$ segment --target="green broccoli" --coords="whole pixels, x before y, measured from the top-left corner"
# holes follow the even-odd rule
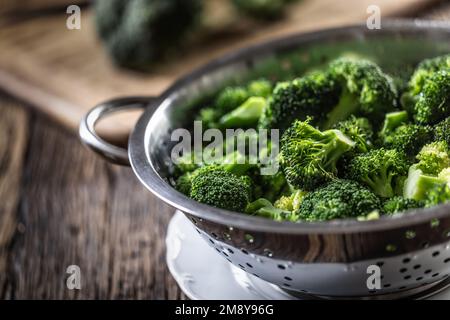
[[[434,140],[437,141],[445,141],[450,147],[450,117],[447,117],[447,118],[443,120],[435,126],[433,127],[434,133]]]
[[[213,103],[213,107],[202,108],[197,119],[203,122],[204,127],[211,128],[252,127],[256,126],[267,100],[270,96],[272,92],[272,86],[270,82],[262,79],[252,81],[245,86],[230,86],[223,89],[219,94]]]
[[[220,127],[225,128],[245,128],[252,127],[256,126],[258,122],[264,108],[266,104],[266,99],[261,97],[250,97],[241,105],[235,109],[228,113],[224,115],[219,119],[219,123]]]
[[[255,179],[256,183],[260,186],[262,196],[267,199],[271,201],[275,201],[284,190],[288,189],[288,185],[285,177],[283,171],[280,170],[273,175],[260,175]]]
[[[194,173],[188,172],[178,177],[175,182],[175,188],[180,192],[188,196],[190,196],[191,190],[191,185],[193,174]]]
[[[190,152],[191,153],[186,153],[177,159],[177,163],[175,165],[175,175],[179,176],[180,175],[196,170],[200,165],[197,163],[195,163],[195,160],[194,153]]]
[[[407,123],[408,121],[408,113],[405,111],[396,111],[394,112],[386,113],[384,123],[382,129],[380,133],[381,136],[384,136],[391,132],[395,131],[395,129],[402,125]]]
[[[372,148],[373,144],[372,140],[373,138],[373,133],[372,126],[367,118],[362,117],[358,118],[352,115],[346,120],[340,122],[333,126],[333,128],[341,131],[345,135],[355,142],[355,146],[353,150],[358,153],[366,153]]]
[[[248,95],[251,97],[257,97],[268,98],[271,96],[272,92],[272,85],[270,81],[263,79],[258,79],[260,80],[255,80],[250,82],[247,86]]]
[[[195,173],[191,180],[191,188],[190,197],[199,202],[232,211],[243,212],[252,199],[252,186],[250,178],[247,176],[237,176],[225,170],[218,168],[215,166],[207,166],[199,169]]]
[[[427,175],[423,173],[423,171],[418,168],[417,169],[417,165],[412,165],[409,169],[408,176],[404,184],[404,191],[403,196],[409,199],[413,199],[417,201],[427,200],[428,195],[429,191],[434,189],[438,187],[443,184],[448,183],[444,178],[436,176]]]
[[[346,136],[341,131],[334,129],[322,132],[310,125],[308,120],[305,121],[295,121],[292,125],[283,135],[281,139],[281,145],[280,162],[283,168],[287,181],[294,187],[302,190],[309,191],[323,184],[336,177],[337,173],[337,163],[340,157],[346,152],[354,147],[355,143]]]
[[[275,201],[274,206],[277,208],[287,211],[291,212],[295,212],[299,210],[301,204],[307,192],[305,192],[300,190],[296,190],[289,195],[282,196],[277,200]]]
[[[351,115],[368,117],[374,125],[382,122],[386,113],[394,110],[397,104],[397,92],[392,80],[388,75],[384,74],[376,64],[367,60],[357,60],[350,58],[341,58],[331,62],[329,67],[330,73],[339,85],[341,89],[339,103],[331,109],[328,113],[322,127],[326,129],[330,128],[335,124],[346,119]]]
[[[350,161],[346,175],[347,178],[357,181],[367,186],[377,195],[384,198],[392,198],[395,194],[396,186],[400,178],[408,173],[408,163],[403,154],[395,150],[387,150],[382,148],[369,151],[368,153],[358,155]]]
[[[403,94],[402,99],[404,107],[409,110],[413,108],[417,101],[422,91],[427,80],[436,72],[443,69],[450,68],[450,55],[445,55],[430,59],[426,59],[419,64],[411,78],[408,85],[408,90]]]
[[[202,0],[97,0],[95,4],[95,20],[98,33],[105,44],[113,60],[117,65],[138,70],[146,69],[157,60],[165,57],[167,53],[179,45],[185,34],[194,27],[202,10]]]
[[[245,212],[248,214],[253,215],[269,218],[276,221],[291,221],[296,222],[298,219],[292,212],[275,207],[270,201],[264,198],[260,198],[253,202],[248,205]]]
[[[401,196],[397,196],[386,200],[383,205],[383,212],[387,214],[394,214],[407,211],[411,209],[419,208],[423,208],[426,204],[422,201],[418,201],[411,199],[405,198]]]
[[[436,142],[433,142],[424,146],[417,156],[417,158],[419,161],[416,166],[419,169],[425,174],[429,175],[436,176],[444,169],[450,167],[450,151],[448,146],[445,141],[440,141]]]
[[[322,221],[343,218],[355,218],[360,216],[364,216],[375,210],[380,210],[381,206],[380,200],[376,195],[366,188],[358,183],[353,181],[336,179],[324,186],[314,191],[307,194],[304,198],[297,213],[300,219],[306,221]]]
[[[277,84],[273,92],[272,97],[264,109],[262,116],[260,120],[259,127],[265,129],[278,129],[283,131],[289,127],[294,120],[305,120],[312,117],[311,123],[315,124],[324,116],[329,107],[337,103],[339,96],[334,82],[328,73],[317,72],[289,82],[282,82]]]
[[[426,207],[432,207],[441,204],[450,202],[450,187],[447,183],[443,183],[435,186],[427,191],[426,200],[425,199]]]
[[[385,148],[390,149],[395,149],[405,154],[409,159],[413,159],[422,147],[423,146],[431,141],[433,137],[433,129],[429,126],[425,126],[414,124],[403,124],[391,131],[383,132],[380,136],[382,144]]]
[[[414,115],[416,122],[424,124],[435,124],[450,116],[450,68],[442,70],[436,72],[426,79],[422,90],[414,107]]]

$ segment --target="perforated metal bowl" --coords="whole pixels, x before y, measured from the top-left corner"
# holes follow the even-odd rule
[[[128,98],[111,101],[96,107],[85,117],[80,128],[81,139],[89,146],[112,161],[131,165],[136,175],[146,187],[164,201],[185,213],[203,238],[231,263],[256,276],[297,294],[339,298],[360,297],[395,298],[409,296],[445,286],[450,272],[450,205],[445,205],[425,210],[417,210],[401,215],[363,222],[344,220],[316,223],[278,222],[219,209],[196,202],[176,191],[170,184],[171,169],[170,150],[174,143],[170,141],[170,133],[177,128],[190,127],[196,110],[204,97],[212,94],[228,83],[238,83],[252,77],[265,76],[280,79],[322,63],[346,51],[367,55],[376,60],[386,70],[395,74],[404,74],[423,58],[450,52],[450,28],[448,24],[420,21],[384,22],[381,30],[369,30],[364,26],[355,26],[291,36],[241,50],[216,61],[196,71],[179,81],[158,98]],[[94,125],[99,118],[110,112],[133,107],[146,107],[130,138],[128,151],[106,143],[95,134]],[[367,288],[367,268],[370,264],[381,267],[381,289],[373,290]]]

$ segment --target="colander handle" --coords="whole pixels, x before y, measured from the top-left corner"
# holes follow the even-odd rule
[[[157,99],[153,97],[137,96],[139,97],[130,97],[113,99],[99,104],[92,108],[81,120],[79,128],[79,135],[81,140],[86,146],[106,159],[110,162],[119,165],[130,166],[130,163],[127,149],[113,144],[106,141],[99,136],[96,131],[95,128],[96,123],[101,119],[113,113],[133,109],[146,109]]]

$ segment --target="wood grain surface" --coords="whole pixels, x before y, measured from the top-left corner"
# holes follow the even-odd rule
[[[165,231],[173,210],[154,197],[141,186],[130,169],[109,165],[87,150],[79,143],[77,138],[44,117],[28,112],[11,99],[1,95],[0,100],[0,229],[0,298],[27,299],[61,299],[72,298],[95,299],[176,299],[184,297],[169,274],[165,264]],[[66,289],[66,267],[74,264],[80,266],[82,277],[82,289],[73,291]]]
[[[272,24],[263,24],[258,27],[244,28],[238,25],[229,28],[227,37],[221,36],[211,37],[179,55],[184,57],[156,67],[151,74],[138,74],[113,67],[96,37],[91,14],[87,8],[82,10],[81,30],[68,30],[65,26],[66,14],[64,10],[51,16],[36,17],[17,23],[4,25],[0,31],[0,87],[28,102],[73,130],[77,130],[79,121],[83,114],[95,104],[114,97],[126,95],[158,95],[179,77],[213,58],[240,47],[282,35],[362,21],[368,16],[366,12],[368,5],[380,5],[382,18],[408,14],[436,2],[435,0],[349,0],[341,1],[319,0],[302,0],[289,9],[286,19]],[[120,136],[129,129],[130,118],[118,119],[101,126],[103,134],[115,137]],[[124,126],[124,130],[117,130],[120,125]]]
[[[165,262],[165,250],[164,235],[173,210],[154,197],[142,187],[129,169],[109,165],[84,148],[71,132],[31,109],[28,105],[6,95],[0,95],[0,299],[78,299],[82,298],[127,299],[172,299],[185,298],[168,272]],[[78,291],[66,290],[66,267],[72,264],[80,265],[82,274],[82,289]],[[450,3],[443,1],[441,5],[420,14],[421,18],[450,19]]]

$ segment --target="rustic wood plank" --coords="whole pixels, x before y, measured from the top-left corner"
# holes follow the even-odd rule
[[[9,286],[8,297],[18,299],[70,299],[74,298],[95,299],[174,299],[183,297],[165,266],[165,231],[173,210],[159,201],[141,186],[129,168],[120,168],[109,165],[82,146],[75,137],[45,119],[37,117],[31,128],[28,154],[25,164],[21,202],[17,217],[18,223],[23,227],[16,233],[10,253],[8,280]],[[79,292],[66,289],[66,268],[73,263],[81,268],[82,288]]]
[[[2,48],[0,52],[0,86],[17,96],[31,103],[73,130],[77,129],[80,118],[91,107],[95,104],[115,96],[128,95],[158,95],[181,75],[225,53],[250,44],[287,34],[363,21],[367,16],[366,10],[369,5],[375,4],[380,6],[383,17],[403,15],[422,8],[436,0],[351,0],[341,1],[319,0],[303,0],[293,5],[288,12],[286,19],[272,24],[263,24],[242,29],[242,19],[234,23],[227,29],[237,29],[233,36],[222,37],[216,36],[200,41],[183,52],[183,57],[158,66],[151,74],[138,74],[114,68],[96,37],[91,14],[87,9],[82,11],[82,30],[68,30],[65,26],[66,12],[62,11],[52,16],[39,17],[17,24],[6,26],[0,29],[0,41]],[[104,133],[117,137],[117,122],[113,122],[108,126],[104,126]]]
[[[6,97],[0,93],[0,194],[0,294],[0,298],[5,295],[7,284],[7,276],[9,249],[15,232],[17,228],[16,213],[20,195],[20,183],[22,175],[22,166],[27,144],[27,130],[28,117],[26,111],[22,108],[18,108],[19,104]]]

